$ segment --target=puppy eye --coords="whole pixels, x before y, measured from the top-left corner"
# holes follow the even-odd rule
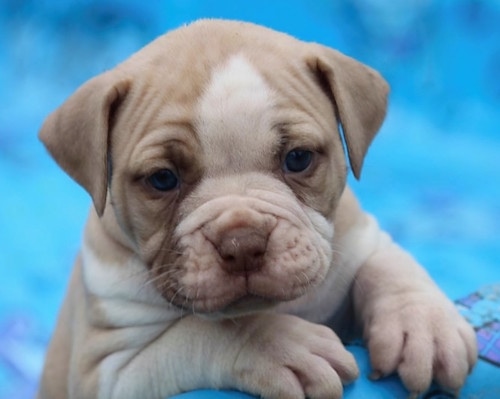
[[[312,151],[299,149],[294,149],[287,153],[285,158],[284,165],[284,171],[287,172],[298,173],[303,171],[307,169],[310,165],[313,159],[313,155]]]
[[[171,170],[167,169],[162,169],[149,176],[147,180],[150,185],[155,189],[159,191],[169,191],[174,189],[178,187],[179,181],[178,177]]]

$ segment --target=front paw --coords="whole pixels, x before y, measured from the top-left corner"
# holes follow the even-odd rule
[[[365,326],[365,338],[368,344],[373,372],[372,377],[376,379],[397,371],[408,390],[415,396],[427,390],[434,379],[441,386],[458,392],[477,359],[477,346],[474,330],[461,316],[450,301],[443,296],[434,292],[428,293],[406,293],[389,298],[379,303],[369,322]]]
[[[343,392],[342,383],[347,383],[357,378],[359,371],[353,356],[344,347],[334,332],[327,327],[310,323],[294,316],[278,314],[259,315],[250,325],[245,325],[245,336],[232,370],[232,379],[238,384],[237,388],[260,396],[267,399],[290,398],[333,399],[340,398]]]

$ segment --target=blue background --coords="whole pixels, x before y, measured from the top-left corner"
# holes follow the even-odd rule
[[[500,281],[500,177],[500,1],[448,0],[393,1],[375,0],[197,1],[193,0],[145,1],[122,0],[96,1],[0,0],[0,269],[3,282],[0,286],[0,398],[30,398],[35,389],[46,345],[51,333],[80,238],[90,201],[86,193],[59,170],[37,140],[37,131],[45,116],[54,109],[85,80],[111,67],[165,31],[200,17],[218,17],[248,20],[287,32],[305,40],[316,41],[336,48],[378,69],[392,85],[388,117],[367,158],[361,182],[351,182],[367,210],[376,214],[381,224],[422,262],[451,298],[459,298],[488,283]]]

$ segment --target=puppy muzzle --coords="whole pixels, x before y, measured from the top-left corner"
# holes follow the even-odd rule
[[[303,295],[323,280],[330,266],[332,254],[331,241],[333,233],[331,224],[315,212],[302,206],[290,196],[263,190],[255,190],[246,195],[228,195],[209,200],[190,213],[178,226],[175,232],[178,247],[176,251],[180,254],[171,270],[164,271],[164,281],[158,278],[160,292],[171,304],[196,313],[224,313],[231,314],[249,311],[296,298]]]

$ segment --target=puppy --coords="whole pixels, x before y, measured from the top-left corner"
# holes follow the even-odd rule
[[[91,195],[93,202],[82,245],[47,356],[38,398],[160,398],[198,388],[234,388],[268,398],[341,398],[343,385],[355,380],[359,373],[353,356],[343,347],[339,334],[361,332],[369,348],[374,379],[397,372],[413,396],[426,390],[433,379],[445,387],[458,391],[476,360],[475,334],[415,259],[398,247],[360,207],[346,184],[347,162],[358,179],[367,150],[384,118],[388,86],[378,73],[341,53],[248,23],[203,20],[163,35],[120,65],[87,82],[45,121],[39,136],[59,165]]]

